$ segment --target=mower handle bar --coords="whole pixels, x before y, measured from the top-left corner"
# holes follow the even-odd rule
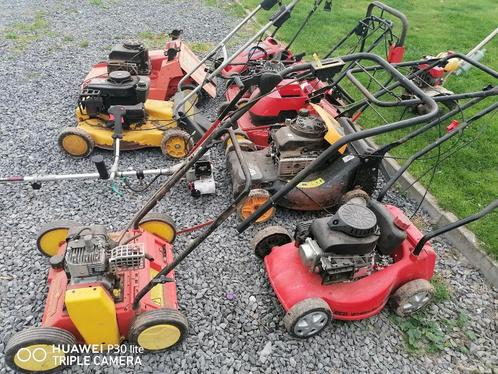
[[[209,82],[213,79],[232,61],[245,50],[253,44],[256,40],[282,17],[287,13],[279,11],[279,15],[275,18],[273,18],[265,25],[231,56],[227,59],[223,61],[223,63],[205,78],[204,82]],[[201,90],[204,84],[197,86],[185,96],[180,101],[174,108],[174,119],[180,120],[186,114],[179,111],[182,108],[185,103]],[[284,8],[287,12],[290,12],[300,0],[292,0],[292,2]],[[193,125],[196,132],[203,135],[204,130],[197,124],[193,120]],[[181,90],[181,85],[178,86]]]
[[[459,106],[458,106],[441,116],[439,116],[431,122],[406,135],[399,139],[385,145],[375,152],[375,155],[379,156],[383,156],[392,149],[405,143],[411,139],[427,131],[442,122],[452,117],[456,114],[461,113],[471,107],[475,105],[485,98],[479,97],[468,101]]]
[[[428,64],[427,66],[405,77],[411,80],[434,67],[453,58],[461,59],[494,78],[498,80],[498,72],[480,62],[476,61],[461,53],[452,53],[442,58],[437,58],[404,62],[391,65],[395,68],[416,66],[422,63]],[[498,86],[491,89],[467,93],[438,96],[432,98],[437,102],[466,99],[481,97],[481,98],[496,95],[498,91]],[[372,66],[350,69],[351,73],[376,71],[385,67],[381,65],[372,65]],[[400,82],[395,82],[373,94],[374,97],[377,98],[394,89],[400,86]],[[349,113],[363,107],[366,103],[366,99],[362,99],[348,107],[345,113]],[[408,100],[403,100],[404,104],[409,105],[414,105],[420,103],[420,99],[410,99]]]
[[[415,94],[429,109],[428,113],[421,116],[407,119],[354,133],[346,135],[330,146],[304,169],[302,170],[283,187],[273,195],[249,217],[237,226],[238,233],[243,233],[249,226],[301,182],[310,174],[326,162],[331,157],[343,146],[349,144],[350,142],[371,137],[401,129],[407,128],[427,121],[435,117],[438,112],[438,107],[435,101],[388,63],[383,59],[376,55],[364,52],[340,57],[343,61],[348,62],[356,60],[364,59],[376,62],[387,70],[402,86]]]
[[[381,203],[387,192],[401,176],[416,160],[455,136],[460,133],[472,123],[486,115],[494,111],[498,108],[498,101],[497,101],[473,116],[466,121],[461,123],[454,129],[450,132],[446,134],[417,152],[407,159],[406,161],[386,183],[382,190],[379,193],[377,200]]]
[[[371,17],[374,9],[378,8],[390,14],[399,19],[402,25],[402,29],[398,41],[396,45],[398,47],[404,46],[404,44],[406,37],[409,25],[407,17],[403,13],[398,10],[383,3],[379,1],[373,1],[368,5],[366,17]]]
[[[245,184],[242,193],[234,200],[232,204],[225,209],[205,230],[188,245],[186,249],[182,252],[169,264],[154,276],[144,288],[139,291],[135,297],[133,304],[134,309],[138,308],[141,299],[162,279],[166,276],[194,250],[215,230],[236,210],[238,206],[248,195],[250,191],[252,183],[250,169],[245,159],[233,129],[228,127],[227,131],[233,145],[233,148],[240,164],[245,178]]]
[[[178,85],[180,91],[183,85],[197,70],[203,66],[203,64],[216,54],[221,48],[222,50],[224,60],[228,59],[226,48],[226,43],[244,26],[262,9],[267,10],[271,9],[277,2],[277,0],[264,0],[250,12],[246,16],[237,26],[233,29],[210,51],[206,55],[196,66],[181,79]]]
[[[422,250],[425,244],[431,239],[435,237],[443,234],[450,231],[480,219],[495,210],[498,206],[498,199],[496,199],[487,206],[480,212],[473,215],[444,226],[430,232],[424,235],[420,240],[415,247],[413,251],[413,255],[418,256]]]

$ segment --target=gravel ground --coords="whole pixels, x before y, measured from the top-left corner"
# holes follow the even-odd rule
[[[430,308],[427,316],[441,325],[462,315],[469,317],[464,324],[452,327],[446,334],[446,349],[434,354],[409,352],[403,341],[403,335],[387,310],[370,319],[353,323],[335,322],[320,335],[306,341],[293,340],[285,331],[282,323],[283,311],[270,287],[261,263],[252,254],[248,244],[254,229],[238,237],[234,227],[238,219],[232,217],[178,268],[177,276],[180,305],[190,322],[190,333],[183,345],[167,353],[143,355],[140,368],[85,367],[75,366],[67,372],[324,372],[497,372],[497,290],[491,290],[479,274],[442,241],[435,242],[438,256],[437,272],[445,279],[452,297]],[[40,39],[27,44],[23,52],[14,52],[15,42],[0,39],[0,103],[1,123],[0,174],[92,171],[90,160],[72,160],[57,149],[56,138],[61,128],[74,124],[73,112],[79,84],[92,63],[105,58],[110,45],[146,30],[154,32],[183,28],[186,40],[200,41],[219,40],[234,21],[220,10],[204,6],[200,1],[80,1],[76,7],[68,2],[35,0],[13,1],[0,0],[0,28],[9,31],[16,22],[31,22],[36,11],[45,11],[47,23]],[[5,343],[15,331],[40,323],[47,289],[46,278],[48,263],[35,249],[35,235],[41,224],[58,219],[73,219],[85,223],[99,223],[118,230],[141,205],[146,197],[130,193],[118,184],[123,196],[117,195],[106,182],[46,183],[38,192],[25,185],[0,185],[0,324],[0,357],[4,350]],[[181,228],[207,220],[216,208],[222,206],[231,191],[219,152],[214,155],[219,167],[216,176],[218,187],[216,196],[192,200],[183,185],[176,188],[157,210],[169,212]],[[124,155],[122,165],[146,168],[167,164],[157,149]],[[303,215],[280,210],[274,222],[291,228]],[[392,193],[390,200],[409,212],[414,204]],[[175,247],[181,249],[189,238],[181,235]],[[0,373],[9,373],[1,356]],[[109,163],[112,155],[102,151]]]

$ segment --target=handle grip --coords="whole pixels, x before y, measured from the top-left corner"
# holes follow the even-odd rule
[[[123,106],[112,106],[108,109],[108,113],[114,117],[114,129],[113,136],[112,134],[113,139],[122,139],[123,135],[123,122],[124,118],[123,118],[126,113],[126,108]]]

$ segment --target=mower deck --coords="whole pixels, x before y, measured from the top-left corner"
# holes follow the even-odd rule
[[[394,263],[379,270],[372,274],[353,282],[322,285],[322,279],[318,274],[308,271],[303,264],[298,253],[298,249],[293,242],[272,249],[271,253],[265,257],[264,261],[267,274],[273,289],[283,307],[287,311],[302,300],[313,298],[321,298],[329,304],[334,319],[343,320],[359,320],[367,318],[379,313],[387,303],[391,294],[400,286],[412,280],[419,279],[431,279],[433,274],[436,256],[430,244],[426,244],[419,257],[412,255],[413,248],[422,237],[420,232],[411,222],[406,230],[407,238],[393,255]],[[393,206],[386,206],[394,218],[409,222],[401,210]]]
[[[131,306],[136,295],[158,272],[173,260],[172,245],[149,232],[138,230],[131,230],[128,235],[133,236],[141,233],[140,237],[131,242],[143,245],[147,253],[153,260],[146,260],[144,268],[137,270],[124,270],[118,272],[121,282],[122,288],[119,295],[111,295],[116,299],[115,306],[115,313],[118,325],[120,340],[126,340],[132,322],[136,316],[144,312],[161,308],[178,309],[176,289],[176,284],[174,280],[174,271],[167,275],[172,281],[156,285],[140,302],[139,309],[133,310]],[[58,327],[70,332],[76,337],[77,341],[83,344],[88,343],[84,340],[75,324],[70,317],[65,304],[66,291],[83,287],[87,288],[93,285],[85,283],[80,286],[76,285],[68,285],[68,280],[64,269],[50,268],[48,278],[49,290],[41,326],[48,327]],[[61,246],[58,255],[64,255],[66,246]],[[103,326],[93,326],[89,330],[105,327]]]

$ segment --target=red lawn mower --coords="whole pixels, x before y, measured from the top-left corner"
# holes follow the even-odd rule
[[[310,103],[316,91],[323,91],[323,100],[319,101],[321,106],[334,118],[338,116],[345,100],[350,102],[352,99],[347,92],[333,92],[321,81],[315,79],[296,82],[291,80],[281,82],[276,91],[261,100],[247,113],[238,121],[239,139],[245,138],[251,141],[257,149],[267,148],[270,138],[270,130],[279,124],[283,125],[286,120],[298,117],[298,113],[303,109],[316,115],[315,109]],[[372,2],[368,8],[366,17],[360,21],[356,27],[343,38],[327,53],[326,58],[336,54],[338,50],[347,46],[354,52],[370,52],[380,45],[385,44],[389,46],[385,52],[389,62],[393,63],[402,61],[404,54],[404,45],[408,27],[406,16],[397,10],[378,2]],[[300,63],[303,54],[298,58],[294,58],[290,50],[291,45],[297,38],[312,15],[320,7],[321,1],[316,1],[314,6],[289,44],[285,48],[271,37],[265,40],[262,48],[259,44],[252,47],[238,58],[245,61],[238,64],[229,64],[222,72],[222,77],[229,78],[225,95],[228,101],[220,107],[220,113],[224,110],[240,90],[240,86],[234,83],[234,76],[245,76],[264,73],[270,71],[278,71],[291,64]],[[239,101],[238,106],[241,106],[256,93],[257,87],[252,87]],[[401,27],[400,36],[395,35],[395,23],[390,19],[385,17],[386,12],[400,21]],[[353,46],[348,45],[354,37],[358,37]],[[243,147],[250,147],[249,142],[244,142]],[[375,10],[380,10],[380,15],[374,15]],[[247,54],[251,56],[249,60]],[[352,66],[348,66],[344,71]]]
[[[283,227],[271,226],[259,232],[254,238],[252,244],[257,256],[264,259],[265,268],[272,287],[285,311],[284,324],[289,333],[298,338],[308,338],[321,332],[331,320],[360,320],[378,314],[388,302],[395,313],[403,317],[411,315],[431,302],[434,290],[430,282],[434,272],[436,254],[427,240],[481,218],[498,207],[497,199],[480,213],[440,228],[423,236],[399,208],[370,200],[364,192],[358,190],[351,193],[334,215],[298,224],[293,239]]]
[[[408,22],[406,16],[399,11],[378,1],[374,1],[368,5],[366,16],[335,45],[331,48],[324,58],[332,57],[342,48],[347,49],[347,53],[362,52],[371,52],[378,46],[384,43],[387,45],[386,56],[387,61],[393,63],[401,62],[404,56],[405,40],[408,29]],[[300,62],[306,53],[295,55],[290,49],[318,9],[324,4],[324,10],[330,12],[332,8],[332,1],[315,0],[312,7],[300,26],[287,45],[278,41],[275,37],[284,22],[275,24],[276,28],[270,36],[249,47],[243,52],[221,72],[221,76],[226,79],[239,75],[244,75],[248,70],[256,68],[261,63],[268,61],[279,61],[285,64]],[[399,36],[395,34],[396,25],[385,13],[400,21],[401,29]],[[227,99],[231,99],[230,93],[227,93]]]
[[[132,75],[149,77],[149,88],[148,99],[167,101],[176,94],[180,80],[189,73],[193,71],[195,67],[201,61],[181,39],[182,30],[173,30],[170,34],[171,40],[166,42],[164,49],[156,50],[148,50],[142,42],[133,40],[114,46],[111,50],[108,61],[102,61],[92,66],[80,88],[85,89],[88,83],[95,78],[104,79],[113,71],[127,71]],[[200,84],[204,85],[203,90],[211,97],[216,97],[216,86],[211,82],[203,84],[207,74],[206,69],[196,69],[184,84],[190,87]]]

